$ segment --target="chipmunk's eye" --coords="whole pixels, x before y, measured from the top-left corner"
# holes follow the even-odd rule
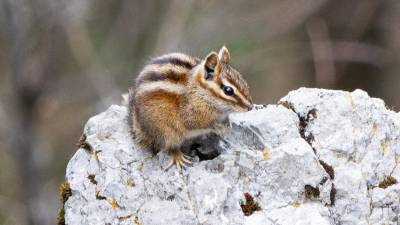
[[[223,86],[223,90],[225,94],[229,96],[233,96],[234,95],[234,91],[233,88],[232,88],[228,86]]]

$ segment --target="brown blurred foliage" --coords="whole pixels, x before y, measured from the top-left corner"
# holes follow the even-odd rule
[[[221,1],[189,0],[142,1],[136,0],[88,1],[74,0],[0,0],[0,224],[54,224],[59,203],[57,196],[58,185],[62,182],[68,160],[73,155],[84,124],[89,117],[104,110],[111,104],[117,104],[121,101],[120,95],[128,90],[141,67],[149,58],[171,51],[181,51],[201,57],[225,44],[230,49],[233,64],[247,79],[251,87],[254,101],[260,104],[275,103],[290,90],[303,86],[351,90],[358,88],[368,91],[370,95],[383,98],[390,107],[399,109],[400,55],[400,1],[396,0],[254,0]]]

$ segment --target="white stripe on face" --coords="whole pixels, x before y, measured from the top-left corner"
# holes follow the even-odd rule
[[[233,101],[236,102],[236,99],[230,96],[225,95],[224,91],[221,88],[214,80],[206,80],[204,77],[204,73],[207,71],[201,71],[203,72],[198,71],[201,73],[197,73],[197,76],[201,76],[200,80],[201,80],[202,84],[203,83],[215,92],[218,96],[220,98]],[[202,63],[204,69],[204,62],[203,64]]]
[[[244,103],[247,105],[251,105],[251,104],[243,95],[237,88],[237,87],[230,82],[226,79],[222,79],[222,83],[225,85],[230,87],[233,88],[235,95],[239,97],[243,102]]]

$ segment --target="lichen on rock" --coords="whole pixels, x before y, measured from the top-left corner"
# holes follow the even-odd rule
[[[58,210],[57,217],[57,225],[65,225],[65,204],[71,195],[72,195],[70,187],[68,182],[64,181],[60,186],[60,194],[59,192],[61,202],[62,204],[61,208]]]
[[[400,114],[386,109],[383,100],[371,98],[361,90],[350,92],[300,88],[281,99],[282,105],[271,105],[245,113],[232,114],[229,118],[230,129],[222,135],[214,134],[194,139],[187,144],[187,154],[194,156],[193,164],[180,173],[174,168],[164,169],[169,160],[167,153],[161,152],[155,155],[139,147],[133,142],[127,121],[128,111],[125,106],[112,106],[104,112],[90,119],[84,129],[85,143],[74,155],[67,166],[66,177],[72,194],[65,203],[65,224],[136,224],[147,225],[170,224],[194,225],[201,224],[248,224],[389,224],[398,222],[400,210],[400,186],[396,181],[400,179],[399,157],[400,149]],[[90,151],[86,150],[84,146],[90,146]]]

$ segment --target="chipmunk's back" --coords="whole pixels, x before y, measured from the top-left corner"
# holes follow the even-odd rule
[[[200,60],[191,56],[180,53],[172,53],[152,59],[143,69],[137,77],[135,90],[131,99],[131,110],[132,122],[137,123],[135,126],[140,129],[140,132],[143,137],[139,137],[140,141],[151,147],[155,145],[162,146],[166,145],[165,141],[171,139],[171,136],[168,139],[155,137],[162,137],[167,132],[172,132],[177,134],[175,139],[183,139],[184,126],[179,122],[179,109],[183,98],[188,86],[190,72],[194,67],[200,63]],[[149,136],[152,141],[146,143]],[[151,124],[159,124],[159,126],[155,126]],[[177,129],[182,132],[176,132]]]
[[[140,85],[147,83],[163,81],[178,84],[186,85],[188,81],[189,71],[199,64],[200,60],[194,57],[181,53],[172,53],[170,54],[164,55],[153,59],[146,65],[139,75],[136,80],[136,88],[140,88]]]

